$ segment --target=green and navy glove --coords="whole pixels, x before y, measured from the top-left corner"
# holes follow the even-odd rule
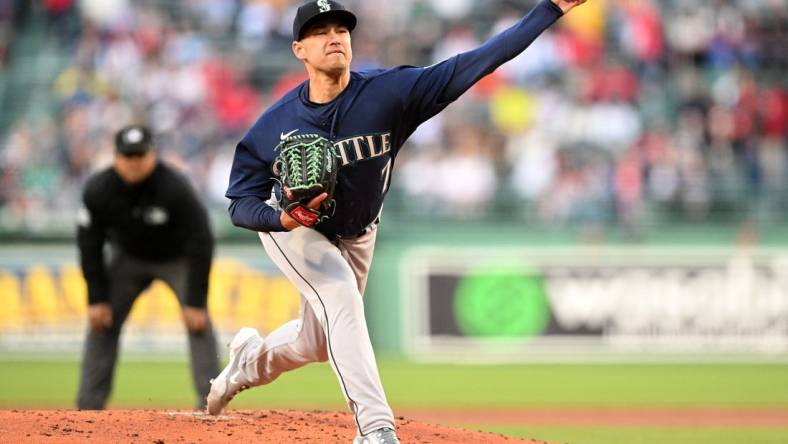
[[[280,208],[301,225],[307,227],[312,227],[322,220],[333,203],[333,199],[339,166],[339,156],[335,146],[324,137],[314,134],[290,135],[278,145],[279,154],[273,165],[273,172],[281,184],[281,197],[279,202]],[[307,204],[322,193],[327,193],[327,197],[319,209],[308,208]]]

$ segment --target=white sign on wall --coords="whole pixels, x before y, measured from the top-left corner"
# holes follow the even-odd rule
[[[406,255],[401,266],[406,298],[404,317],[409,352],[416,358],[484,360],[571,360],[610,359],[659,360],[671,358],[699,360],[738,357],[781,359],[788,358],[788,251],[772,250],[742,251],[727,249],[661,248],[559,249],[490,249],[457,248],[418,248]]]

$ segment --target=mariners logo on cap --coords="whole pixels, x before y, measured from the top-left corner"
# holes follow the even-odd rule
[[[134,144],[138,143],[142,141],[144,136],[142,131],[138,128],[130,128],[124,135],[124,141],[128,144]]]
[[[326,12],[331,10],[331,5],[330,5],[328,0],[317,0],[317,4],[321,13]]]

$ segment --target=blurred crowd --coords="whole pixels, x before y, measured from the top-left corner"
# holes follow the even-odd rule
[[[15,4],[15,0],[0,0],[0,73],[2,73],[5,67],[7,55],[7,50],[13,35],[14,25],[16,21],[15,13],[16,9]]]
[[[646,224],[676,221],[781,223],[788,211],[788,3],[782,0],[594,0],[575,10],[537,40],[526,52],[483,80],[458,102],[419,129],[398,158],[389,210],[413,217],[509,218],[553,226],[622,226],[634,235]],[[162,156],[181,167],[219,213],[227,206],[224,195],[234,146],[254,119],[283,93],[306,78],[301,67],[289,53],[294,10],[299,0],[43,0],[41,7],[50,44],[69,57],[48,87],[55,105],[46,118],[18,118],[0,138],[0,226],[36,231],[55,221],[72,221],[83,182],[90,173],[111,162],[113,132],[129,121],[147,122],[155,131]],[[409,0],[391,2],[345,1],[361,18],[354,36],[354,70],[407,64],[426,66],[472,48],[519,20],[535,1]],[[15,1],[0,0],[0,66],[3,70],[5,35],[22,30],[7,26]]]

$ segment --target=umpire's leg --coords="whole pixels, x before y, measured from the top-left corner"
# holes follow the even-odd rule
[[[89,329],[85,343],[82,363],[80,385],[77,400],[77,407],[82,410],[94,410],[103,409],[111,391],[115,365],[118,353],[118,343],[121,330],[135,299],[151,283],[151,278],[145,275],[143,269],[129,257],[119,253],[109,266],[110,289],[109,302],[112,309],[112,326],[101,331],[93,331]]]
[[[191,359],[191,368],[195,389],[198,395],[197,409],[204,409],[207,396],[210,390],[210,379],[216,376],[219,372],[219,367],[217,347],[210,316],[207,321],[206,328],[202,331],[196,332],[187,330]],[[181,307],[185,307],[187,288],[188,270],[188,263],[186,259],[166,263],[156,267],[156,276],[167,283],[178,297]]]

